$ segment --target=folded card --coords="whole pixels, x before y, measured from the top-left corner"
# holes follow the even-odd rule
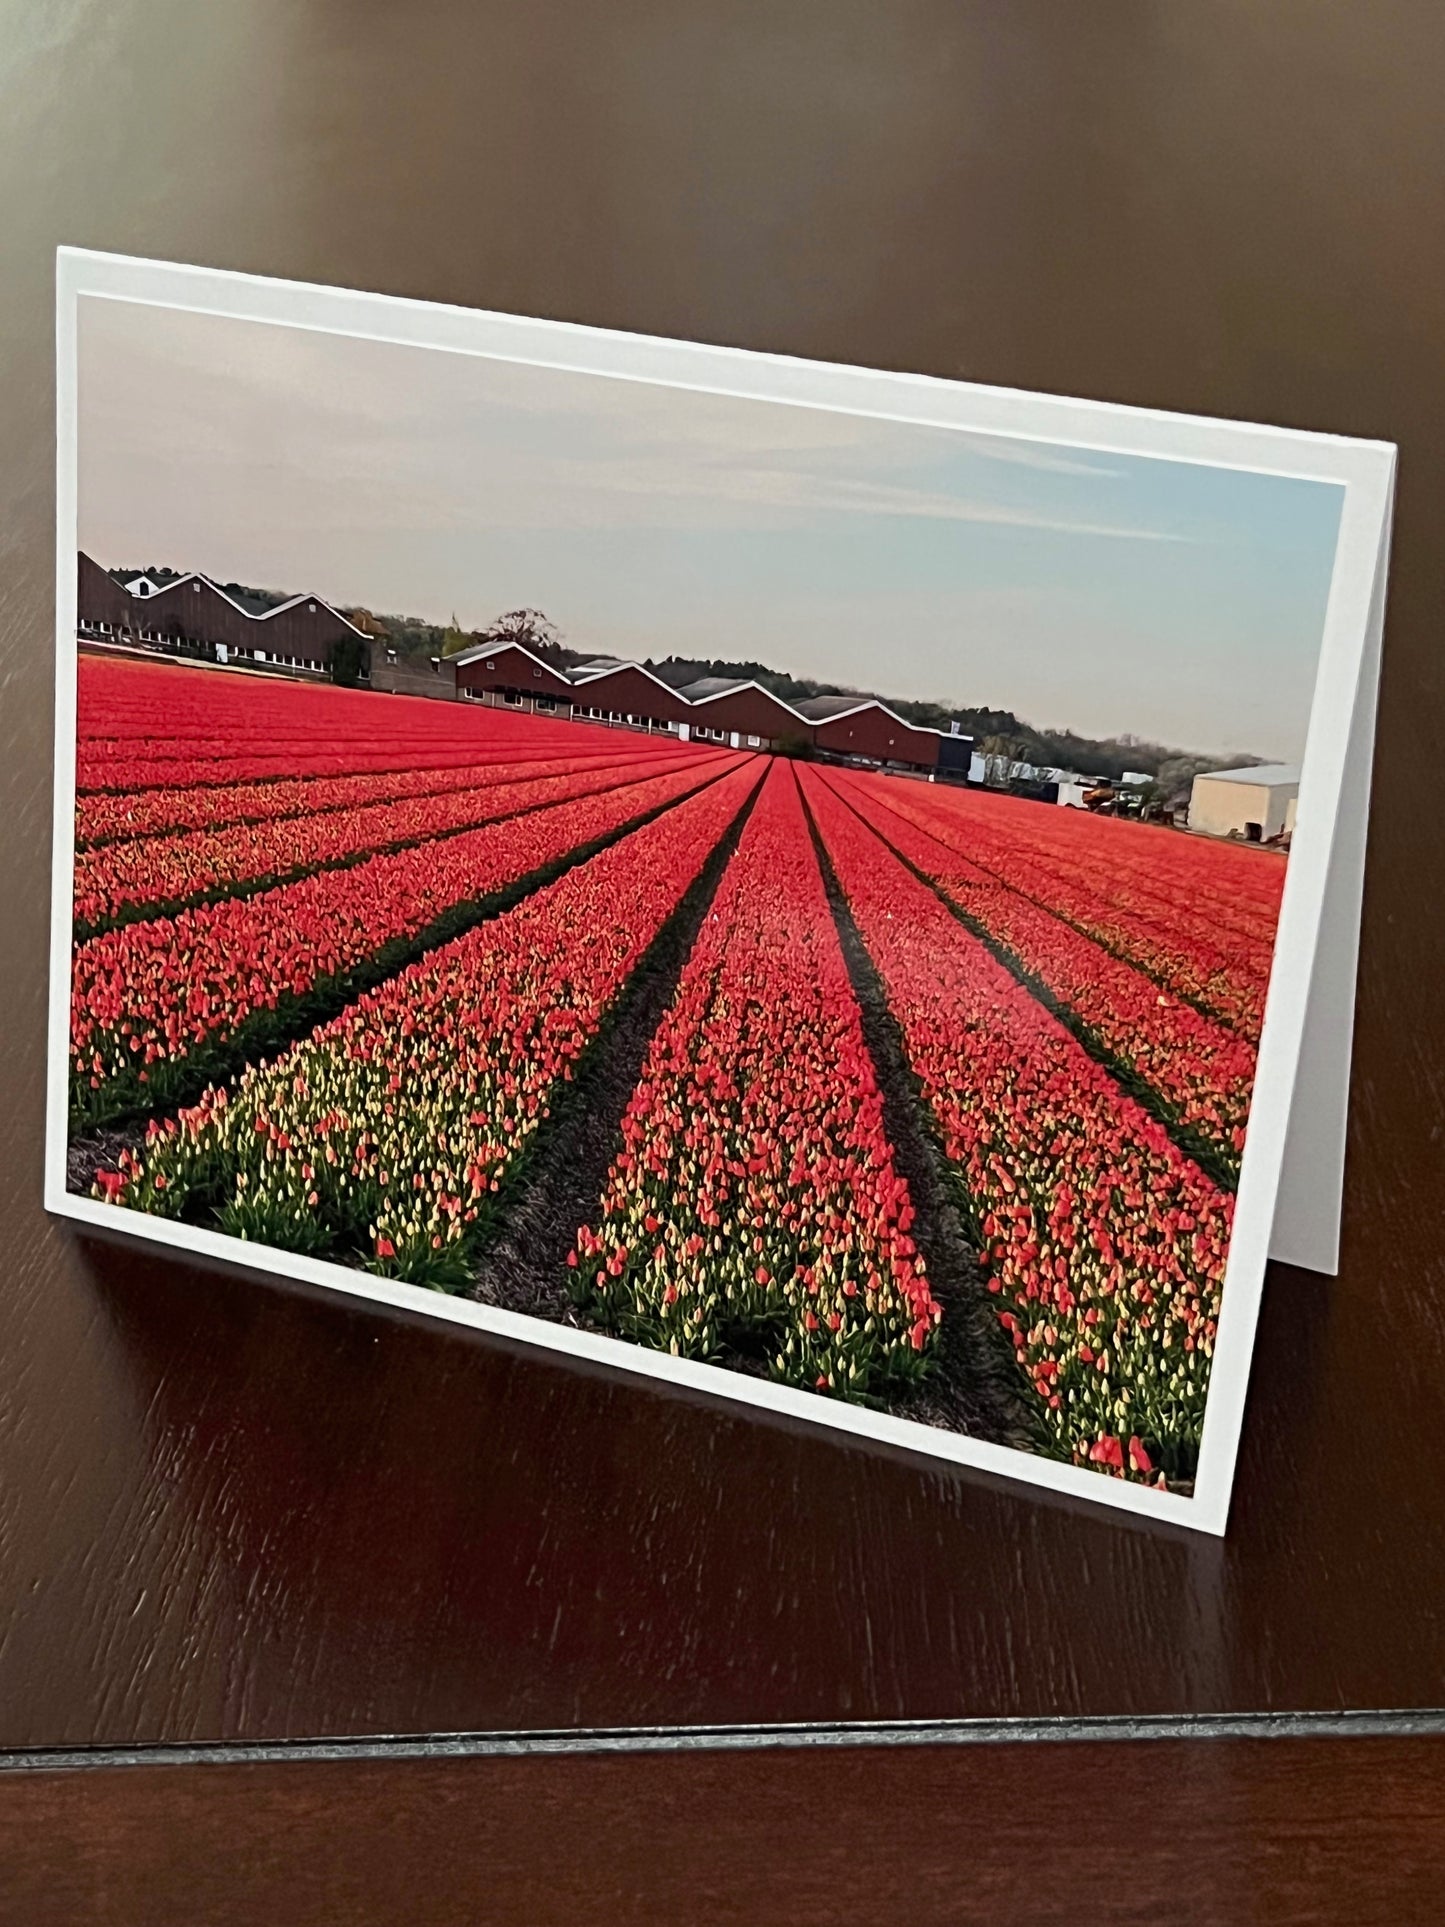
[[[56,834],[47,1203],[66,1215],[1144,1514],[1223,1531],[1267,1255],[1332,1269],[1337,1249],[1354,972],[1394,458],[1389,446],[779,358],[96,254],[60,253]]]

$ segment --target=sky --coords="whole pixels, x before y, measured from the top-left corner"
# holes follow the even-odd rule
[[[85,296],[79,326],[79,545],[106,567],[159,565],[374,610],[477,628],[518,605],[542,608],[572,647],[594,654],[751,659],[790,673],[902,697],[1009,709],[1034,726],[1138,737],[1197,752],[1297,761],[1302,752],[1343,496],[1338,486],[758,402]]]

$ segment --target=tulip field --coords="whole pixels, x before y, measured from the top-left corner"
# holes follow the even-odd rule
[[[1285,866],[1280,856],[980,791],[533,714],[86,653],[79,674],[70,1056],[70,1184],[106,1202],[565,1322],[834,1398],[945,1423],[1110,1475],[1188,1492],[1197,1458]],[[535,1244],[526,1280],[504,1276],[507,1230],[565,1194]]]

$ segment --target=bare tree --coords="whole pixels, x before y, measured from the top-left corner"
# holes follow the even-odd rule
[[[560,667],[562,663],[561,633],[542,611],[532,608],[521,608],[503,613],[479,634],[478,640],[485,643],[514,643],[526,648],[541,659]]]

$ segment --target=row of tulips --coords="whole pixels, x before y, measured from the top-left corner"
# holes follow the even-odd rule
[[[600,725],[575,724],[468,704],[429,703],[373,692],[301,685],[247,675],[81,657],[77,693],[77,790],[117,792],[441,766],[514,744],[538,755],[609,746],[616,737]]]
[[[76,797],[76,846],[88,850],[114,842],[271,821],[281,818],[364,807],[405,797],[438,795],[496,780],[623,765],[627,757],[615,744],[603,750],[567,755],[546,755],[514,745],[477,748],[436,766],[327,778],[303,778],[122,793],[94,792]]]
[[[571,1258],[576,1299],[598,1320],[650,1346],[701,1359],[761,1359],[774,1379],[864,1401],[917,1378],[927,1365],[940,1315],[910,1231],[914,1210],[883,1125],[882,1100],[791,766],[775,761],[690,955],[629,1105],[595,1225],[580,1228]]]
[[[144,1146],[98,1177],[95,1195],[143,1211],[218,1223],[227,1232],[287,1249],[329,1253],[379,1274],[448,1290],[464,1287],[502,1186],[529,1149],[621,990],[757,786],[757,764],[751,762],[645,825],[502,915],[439,949],[359,1000],[272,1063],[248,1069],[233,1090],[207,1089],[198,1105],[150,1128]]]
[[[675,754],[631,759],[624,765],[571,771],[552,760],[535,773],[508,780],[504,765],[495,778],[445,793],[399,798],[350,809],[116,843],[76,854],[73,914],[78,935],[88,935],[115,922],[165,915],[221,896],[248,893],[370,853],[415,844],[561,802],[578,800],[692,764]]]
[[[1191,1001],[1253,1042],[1258,1041],[1272,956],[1272,938],[1223,931],[1212,912],[1194,908],[1197,883],[1182,883],[1177,896],[1167,903],[1148,902],[1137,888],[1122,840],[1109,863],[1089,875],[1083,865],[1041,855],[1036,841],[1042,809],[1013,799],[985,799],[975,792],[947,792],[865,778],[876,799],[950,844],[977,865],[1075,925],[1082,932],[1156,979],[1164,989]],[[1222,847],[1147,827],[1098,820],[1097,831],[1146,839],[1147,851],[1176,844],[1203,864]],[[1243,858],[1277,866],[1271,854]]]
[[[186,1101],[208,1080],[229,1074],[235,1057],[273,1047],[318,1014],[306,1000],[346,996],[409,962],[415,945],[455,934],[496,897],[715,778],[741,759],[722,755],[678,771],[337,870],[324,871],[253,897],[228,899],[165,918],[120,926],[75,947],[71,1009],[71,1114],[77,1123],[102,1123],[137,1108]]]
[[[78,796],[102,794],[123,798],[143,796],[149,791],[211,786],[223,790],[242,783],[260,783],[305,777],[322,778],[366,774],[386,775],[446,766],[463,767],[478,761],[477,745],[456,744],[444,750],[433,744],[390,736],[379,742],[371,735],[364,745],[330,738],[325,747],[285,748],[274,742],[248,746],[234,743],[226,754],[200,754],[182,750],[169,739],[157,739],[152,755],[113,760],[98,758],[88,749],[78,753],[76,787]],[[533,742],[533,753],[564,754],[566,746],[554,740]],[[611,736],[597,729],[587,747],[597,747]]]
[[[1245,1038],[1181,1000],[988,871],[969,862],[935,835],[915,826],[907,816],[873,809],[869,821],[889,845],[945,892],[976,929],[994,941],[1033,988],[1056,1005],[1089,1048],[1127,1081],[1139,1080],[1155,1109],[1232,1184],[1237,1178],[1255,1072],[1255,1050]],[[830,786],[857,809],[867,812],[872,799],[851,776],[828,776]]]
[[[812,770],[804,786],[837,877],[877,971],[977,1236],[982,1265],[1054,1452],[1113,1473],[1158,1483],[1193,1476],[1234,1205],[991,953]]]
[[[1128,896],[1160,901],[1167,906],[1204,904],[1229,920],[1229,927],[1270,931],[1277,920],[1286,866],[1281,854],[1224,840],[1181,837],[1168,827],[1103,816],[1078,808],[1026,810],[1019,800],[992,789],[941,788],[932,793],[935,806],[963,824],[1017,829],[1028,820],[1028,842],[1040,857],[1065,863],[1071,871],[1097,879],[1101,890],[1122,886]]]
[[[247,674],[226,674],[169,660],[100,658],[80,655],[77,690],[79,735],[102,753],[144,752],[159,736],[177,741],[178,750],[221,751],[238,742],[262,744],[272,741],[303,748],[321,741],[345,741],[363,747],[378,734],[441,747],[463,744],[483,725],[490,736],[522,739],[554,725],[548,719],[502,710],[479,711],[330,684]]]

